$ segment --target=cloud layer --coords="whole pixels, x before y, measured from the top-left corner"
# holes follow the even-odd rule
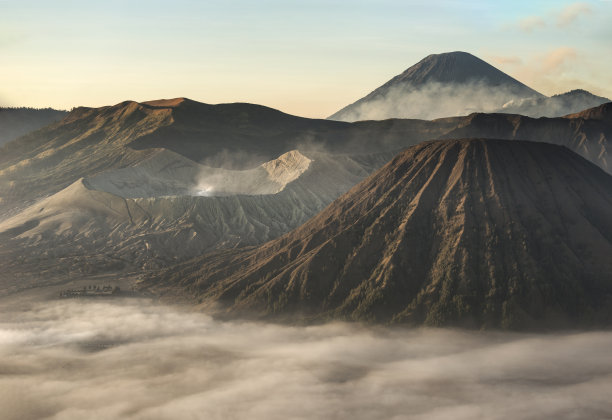
[[[612,415],[612,402],[608,401],[612,383],[611,332],[595,332],[545,336],[439,330],[412,330],[373,328],[342,324],[307,327],[292,327],[244,322],[218,322],[202,314],[187,313],[134,300],[121,303],[61,302],[36,307],[26,312],[2,313],[0,325],[0,405],[4,419],[52,418],[57,419],[107,418],[117,419],[236,418],[269,419],[301,418],[426,419],[602,418]]]

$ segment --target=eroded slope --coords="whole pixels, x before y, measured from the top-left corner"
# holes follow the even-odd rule
[[[204,301],[204,305],[230,313],[308,319],[340,318],[417,324],[515,328],[570,326],[610,322],[612,297],[612,222],[609,217],[612,206],[612,177],[566,148],[543,143],[491,140],[448,140],[423,143],[408,149],[300,228],[276,240],[259,247],[208,255],[164,272],[147,283],[159,291],[180,289]]]

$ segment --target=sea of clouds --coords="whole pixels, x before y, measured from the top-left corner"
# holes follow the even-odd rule
[[[54,301],[21,310],[0,309],[0,410],[2,419],[290,419],[449,419],[612,418],[612,332],[581,332],[542,335],[429,329],[388,328],[336,323],[318,326],[287,326],[250,322],[220,322],[206,315],[153,304],[147,301]]]

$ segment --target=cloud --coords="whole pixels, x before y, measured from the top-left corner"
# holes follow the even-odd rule
[[[592,13],[592,8],[588,3],[578,2],[569,5],[562,9],[557,15],[557,26],[564,28],[568,26],[578,19],[582,15],[588,14]]]
[[[557,70],[563,66],[567,62],[575,60],[577,57],[577,53],[575,49],[570,47],[564,46],[555,49],[547,53],[544,57],[542,61],[542,68],[545,72],[549,72]]]
[[[612,415],[609,391],[612,386],[611,331],[541,335],[418,329],[394,329],[337,323],[307,327],[285,326],[248,322],[218,322],[205,315],[154,305],[146,301],[133,300],[115,303],[68,301],[35,306],[27,311],[3,312],[0,321],[0,403],[3,420],[45,418],[57,419],[106,418],[120,419],[231,418],[272,419],[300,418],[413,419],[603,418]]]
[[[505,63],[503,57],[494,57],[490,59],[502,67],[512,66],[511,70],[512,76],[541,92],[547,94],[557,94],[578,88],[582,88],[597,91],[591,84],[585,82],[576,77],[577,69],[575,65],[578,59],[583,59],[582,54],[574,48],[566,45],[562,45],[552,49],[538,52],[526,57],[524,61],[514,61],[511,56]]]
[[[544,28],[546,25],[545,20],[538,16],[529,16],[519,21],[519,25],[522,30],[526,32],[531,32],[536,29]]]
[[[523,62],[521,58],[516,56],[490,56],[488,59],[497,65],[521,65]]]
[[[564,9],[552,11],[543,16],[528,16],[519,20],[517,26],[523,31],[529,33],[539,29],[544,29],[550,24],[559,28],[566,29],[576,21],[583,15],[591,14],[593,12],[592,8],[588,3],[582,2],[577,2],[568,5],[563,8]]]

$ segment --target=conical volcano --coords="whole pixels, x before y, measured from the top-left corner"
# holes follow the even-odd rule
[[[305,320],[341,319],[407,323],[414,325],[455,325],[482,328],[503,328],[522,329],[604,324],[612,320],[612,189],[612,177],[565,147],[535,142],[471,139],[425,142],[406,150],[300,228],[262,246],[209,255],[164,272],[147,283],[161,291],[178,288],[196,297],[204,306],[217,308],[223,313],[282,317]]]
[[[395,118],[420,118],[429,119],[459,115],[466,115],[472,112],[489,112],[501,109],[504,104],[526,98],[539,98],[541,94],[475,56],[465,52],[457,52],[430,55],[393,78],[366,96],[347,106],[328,118],[333,120],[350,121]]]
[[[467,83],[475,81],[481,81],[493,86],[512,86],[516,92],[531,96],[539,96],[539,93],[479,58],[467,52],[458,51],[446,53],[429,55],[397,76],[381,87],[388,87],[395,83],[401,82],[416,85],[422,85],[430,82],[451,83]]]

